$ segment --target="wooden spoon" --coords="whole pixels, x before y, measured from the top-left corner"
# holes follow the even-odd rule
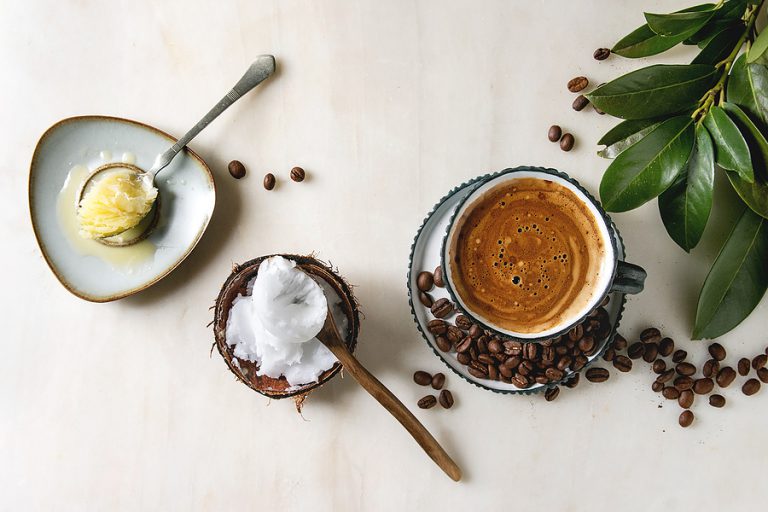
[[[434,438],[397,397],[366,369],[362,365],[349,350],[338,332],[332,313],[329,309],[323,328],[316,336],[337,358],[357,382],[399,421],[434,462],[451,478],[455,481],[461,480],[461,470]]]

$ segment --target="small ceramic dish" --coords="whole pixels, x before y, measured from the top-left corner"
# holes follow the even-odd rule
[[[144,290],[167,275],[185,259],[197,244],[207,227],[215,206],[215,186],[212,173],[202,158],[189,149],[184,149],[155,181],[163,204],[156,225],[144,240],[126,247],[115,247],[80,238],[76,232],[76,192],[80,183],[89,172],[112,161],[133,164],[143,169],[151,168],[157,155],[168,149],[177,139],[153,127],[136,121],[106,116],[82,116],[65,119],[55,124],[42,135],[34,151],[29,176],[29,205],[33,229],[45,260],[60,282],[74,295],[91,302],[106,302],[116,300]]]
[[[411,250],[407,284],[412,315],[418,329],[426,343],[440,359],[455,373],[467,381],[479,387],[499,393],[514,394],[529,394],[542,391],[571,379],[576,372],[567,371],[562,380],[545,385],[536,383],[522,390],[511,384],[498,380],[481,379],[469,374],[468,367],[458,362],[456,351],[442,352],[437,346],[433,335],[428,332],[427,324],[433,317],[429,309],[419,301],[416,277],[422,270],[433,271],[441,262],[441,252],[446,230],[456,208],[470,192],[496,174],[489,174],[478,177],[460,185],[452,190],[436,204],[424,220],[415,237]],[[612,328],[608,336],[598,342],[598,346],[585,368],[600,357],[614,338],[622,315],[625,302],[624,294],[615,292],[610,294],[610,301],[606,307]],[[616,239],[619,259],[624,260],[624,248],[623,241],[615,226],[611,223]],[[428,293],[436,300],[442,298],[451,299],[447,289],[436,287]],[[450,322],[454,316],[445,319]]]

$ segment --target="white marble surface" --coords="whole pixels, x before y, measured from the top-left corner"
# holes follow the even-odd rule
[[[550,510],[738,510],[759,505],[767,454],[768,390],[748,399],[732,386],[725,410],[713,410],[701,399],[694,407],[698,420],[688,431],[677,427],[678,407],[650,392],[651,372],[645,365],[600,385],[585,383],[548,404],[540,397],[498,397],[449,376],[447,385],[456,395],[455,409],[417,412],[465,470],[465,480],[457,485],[445,477],[391,418],[349,378],[338,378],[308,399],[302,419],[288,402],[271,402],[236,382],[218,355],[211,356],[210,306],[232,263],[275,251],[315,252],[334,263],[354,283],[365,312],[358,357],[409,405],[424,393],[410,381],[413,369],[444,370],[412,326],[405,291],[406,258],[415,230],[434,202],[456,183],[483,172],[518,164],[549,165],[571,173],[594,191],[606,163],[594,155],[594,141],[614,123],[606,116],[571,111],[566,80],[582,72],[598,83],[641,64],[614,58],[598,64],[590,55],[641,23],[641,10],[662,11],[688,5],[683,1],[479,2],[413,1],[231,1],[48,1],[0,0],[1,134],[4,155],[0,169],[2,355],[0,373],[0,510],[479,510],[540,508]],[[38,136],[59,118],[88,113],[132,117],[179,135],[222,95],[255,55],[273,52],[281,72],[217,121],[192,144],[215,170],[220,199],[209,231],[191,257],[168,278],[142,294],[111,304],[89,304],[70,295],[47,269],[32,234],[26,201],[28,164]],[[711,225],[702,247],[688,257],[667,238],[652,204],[616,218],[633,260],[649,269],[647,290],[629,303],[623,330],[630,336],[649,324],[659,324],[702,363],[704,347],[688,340],[697,291],[727,225]],[[768,300],[746,322],[722,340],[733,359],[763,350]],[[554,121],[577,134],[577,147],[568,155],[546,140],[546,129]],[[226,174],[226,162],[241,158],[251,173],[238,183]],[[311,178],[299,186],[286,179],[292,165],[305,166]],[[281,181],[271,194],[261,189],[261,176],[273,170]],[[689,59],[686,48],[657,61]],[[720,195],[718,210],[728,215],[728,196]]]

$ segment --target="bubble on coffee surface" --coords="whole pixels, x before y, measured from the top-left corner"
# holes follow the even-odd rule
[[[452,242],[452,274],[456,291],[467,307],[496,325],[513,332],[538,332],[550,328],[576,308],[584,305],[584,297],[589,298],[594,277],[598,274],[602,241],[593,215],[571,191],[550,181],[523,178],[490,190],[468,208],[459,221],[460,227]]]

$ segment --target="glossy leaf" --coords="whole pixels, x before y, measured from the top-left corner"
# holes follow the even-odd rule
[[[699,124],[695,129],[696,141],[694,149],[683,173],[673,185],[659,196],[658,203],[661,216],[666,229],[672,239],[687,252],[696,246],[701,238],[712,208],[714,176],[714,146],[706,128]]]
[[[715,66],[697,64],[695,65],[654,65],[627,74],[597,88],[586,96],[594,106],[613,116],[628,119],[641,119],[677,113],[692,107],[714,85],[718,78]]]
[[[693,338],[697,339],[718,337],[732,329],[747,317],[759,303],[768,288],[768,221],[747,208],[739,219],[717,257],[703,285],[698,302]]]
[[[756,213],[768,219],[768,142],[758,128],[739,106],[727,102],[722,106],[738,127],[750,147],[754,172],[754,182],[750,183],[743,180],[736,174],[728,173],[728,177],[733,187],[745,203]]]
[[[691,63],[694,64],[716,64],[722,61],[729,56],[735,46],[743,33],[744,29],[743,24],[739,24],[721,31],[708,41],[699,54]]]
[[[661,36],[673,37],[685,34],[685,38],[691,36],[704,26],[714,15],[713,5],[709,4],[703,10],[695,11],[679,12],[668,14],[663,14],[645,13],[645,17],[649,27],[652,31]]]
[[[745,12],[747,4],[745,0],[728,0],[720,8],[715,11],[715,15],[704,27],[691,37],[684,41],[685,44],[698,44],[701,49],[714,37],[719,33],[735,24],[739,24],[743,27],[743,23],[741,19]]]
[[[658,54],[668,50],[681,42],[686,38],[681,36],[675,37],[666,37],[660,36],[651,30],[647,24],[644,24],[617,42],[611,50],[612,52],[627,58],[637,58],[646,57]]]
[[[763,29],[753,43],[746,57],[747,63],[753,63],[763,56],[768,50],[768,30]]]
[[[649,119],[625,120],[620,122],[610,130],[599,140],[597,144],[608,146],[620,141],[637,132],[652,125],[658,124],[662,119],[656,118],[651,118]]]
[[[745,55],[741,55],[734,63],[727,85],[727,101],[739,105],[764,129],[768,129],[768,67],[760,64],[747,64]]]
[[[597,152],[598,156],[609,159],[615,158],[622,152],[639,141],[643,138],[660,124],[659,122],[654,122],[654,123],[641,129],[614,143]]]
[[[669,187],[684,168],[693,149],[695,136],[693,122],[689,116],[677,116],[663,122],[641,140],[618,155],[605,172],[600,185],[600,196],[606,210],[617,212],[631,210],[658,196]]]
[[[722,108],[713,105],[705,118],[704,123],[713,139],[715,147],[716,161],[719,166],[725,169],[737,172],[741,179],[750,183],[754,182],[754,172],[749,148],[738,127]]]

